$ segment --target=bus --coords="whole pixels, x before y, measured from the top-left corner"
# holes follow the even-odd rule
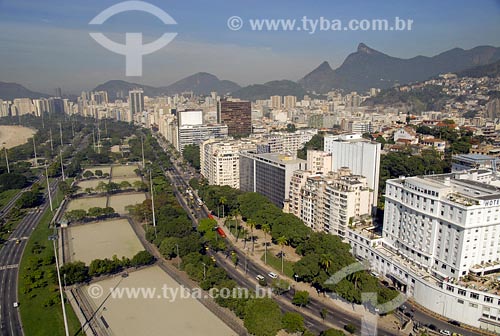
[[[216,230],[217,232],[221,238],[226,238],[226,235],[222,228],[218,227],[217,228]]]

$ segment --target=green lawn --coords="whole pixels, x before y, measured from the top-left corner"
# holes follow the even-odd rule
[[[23,210],[19,209],[15,207],[11,209],[11,211],[3,218],[7,218],[7,219],[0,227],[0,242],[9,238],[12,233],[12,231],[16,228],[18,224],[24,217],[26,212]]]
[[[3,208],[8,202],[11,199],[21,190],[18,189],[10,189],[12,190],[7,190],[3,192],[0,193],[0,208]]]
[[[53,229],[49,228],[49,224],[52,218],[51,210],[47,210],[43,216],[39,224],[33,232],[27,244],[19,269],[19,292],[20,312],[25,335],[42,335],[53,336],[65,334],[62,312],[59,296],[55,265],[53,258],[54,254],[52,242],[48,240],[48,236],[53,234]],[[80,324],[70,304],[66,304],[66,309],[69,327],[71,335],[75,335],[80,328]],[[63,196],[59,193],[54,201],[54,205],[58,206]]]
[[[267,264],[274,268],[278,273],[281,273],[281,258],[276,257],[274,254],[269,251],[267,253]],[[284,274],[289,277],[293,279],[294,272],[293,269],[293,265],[294,263],[289,261],[285,258],[283,261],[283,266]],[[264,261],[264,253],[261,258],[262,261]]]

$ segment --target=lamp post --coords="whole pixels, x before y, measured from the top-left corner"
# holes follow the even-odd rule
[[[4,147],[5,155],[7,170],[7,171],[10,175],[10,168],[8,159],[8,155],[7,148],[5,146],[6,143],[5,142],[3,143]]]
[[[63,314],[65,333],[66,336],[69,336],[69,331],[66,313],[66,308],[65,308],[63,291],[62,287],[61,280],[59,265],[57,252],[56,247],[56,243],[55,243],[58,238],[57,234],[55,234],[50,236],[47,238],[53,242],[53,246],[55,258],[56,268],[57,272],[58,282],[60,294],[61,303]]]
[[[49,180],[48,173],[47,163],[45,160],[45,169],[47,185],[47,191],[49,199],[49,201],[51,212],[53,212],[53,206],[51,193]]]

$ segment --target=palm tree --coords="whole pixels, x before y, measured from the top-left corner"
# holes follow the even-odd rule
[[[222,204],[222,212],[224,218],[224,214],[225,204],[227,201],[226,197],[225,196],[221,196],[219,200],[219,203]]]
[[[268,224],[263,224],[261,227],[262,231],[264,232],[265,238],[264,242],[265,246],[265,252],[264,259],[266,265],[267,263],[267,235],[270,231],[270,225]]]
[[[357,288],[358,286],[358,282],[361,278],[361,272],[355,272],[348,275],[347,278],[350,282],[354,282],[354,287]]]
[[[234,235],[236,238],[237,241],[237,232],[239,225],[239,219],[238,217],[240,214],[238,209],[235,209],[233,212],[233,218],[235,222],[235,233]]]
[[[276,241],[281,248],[281,271],[282,275],[284,271],[284,259],[283,248],[287,243],[288,241],[286,237],[284,236],[279,236]]]
[[[254,239],[253,230],[256,226],[256,223],[252,220],[250,218],[247,222],[247,224],[250,228],[251,232],[252,248],[252,254],[254,251]]]
[[[329,254],[322,254],[320,260],[320,264],[327,273],[328,273],[328,269],[331,267],[332,263],[332,256]]]

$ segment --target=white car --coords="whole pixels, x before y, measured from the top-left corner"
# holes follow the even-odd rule
[[[442,329],[441,331],[440,329],[440,334],[450,336],[451,334],[452,333],[448,330],[446,330]]]
[[[17,302],[13,302],[13,307],[15,308],[19,307],[19,303]]]
[[[261,275],[257,275],[256,278],[257,281],[263,281],[266,279]]]
[[[271,273],[268,273],[268,276],[273,279],[277,279],[278,277],[279,276],[275,273],[273,272],[269,272]]]

